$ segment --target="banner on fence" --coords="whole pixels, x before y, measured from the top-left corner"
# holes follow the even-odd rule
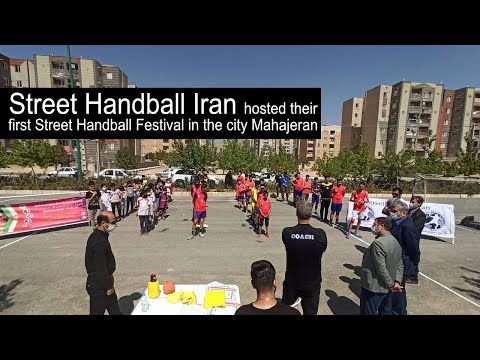
[[[4,205],[0,205],[0,235],[47,229],[68,225],[84,223],[88,221],[88,217],[86,209],[86,199],[83,197],[68,198],[35,202],[28,202],[16,204]]]
[[[422,234],[431,236],[449,238],[455,238],[455,227],[454,206],[449,204],[424,203],[421,208],[426,213],[427,219]],[[362,227],[370,228],[373,224],[376,217],[383,217],[382,211],[386,204],[387,199],[369,198],[370,202],[366,204],[367,209],[361,224]],[[347,218],[351,220],[353,212],[353,202],[349,202]],[[357,220],[355,220],[354,225],[356,225]]]

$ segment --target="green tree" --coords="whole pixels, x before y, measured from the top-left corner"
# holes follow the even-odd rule
[[[475,140],[473,137],[473,132],[469,132],[465,137],[466,145],[465,149],[460,149],[457,155],[458,161],[459,172],[466,176],[474,175],[480,172],[480,160],[478,160],[479,148],[475,146]]]
[[[355,150],[354,155],[354,161],[350,167],[352,176],[356,178],[359,177],[368,178],[373,174],[374,168],[374,160],[370,156],[369,147],[366,142],[362,141],[359,145]]]
[[[0,168],[7,168],[10,163],[10,159],[4,147],[0,145]]]
[[[73,160],[71,155],[67,153],[61,144],[57,144],[55,145],[51,145],[49,150],[50,150],[49,154],[48,163],[56,168],[58,164],[62,165],[63,166],[69,166],[72,161]]]
[[[409,148],[405,149],[402,149],[399,153],[389,150],[387,152],[380,161],[376,171],[388,177],[399,177],[403,175],[408,174],[412,169],[414,165],[415,153],[413,149]]]
[[[217,156],[216,149],[212,141],[208,139],[205,144],[201,145],[199,140],[186,140],[186,142],[175,141],[173,146],[174,148],[171,153],[163,155],[163,161],[167,163],[170,166],[176,166],[187,169],[192,169],[196,171],[208,171],[214,169],[216,166]]]
[[[14,140],[12,143],[11,163],[23,167],[27,167],[31,169],[34,176],[35,176],[35,172],[34,167],[37,166],[43,169],[47,169],[51,162],[52,153],[51,146],[47,140],[32,140]]]
[[[432,135],[432,131],[430,130],[426,139],[425,156],[417,156],[415,163],[415,168],[418,173],[425,174],[434,174],[443,175],[444,171],[444,167],[443,154],[439,151],[435,151],[433,144],[436,140],[436,136]]]
[[[458,161],[450,162],[445,161],[444,164],[444,170],[445,176],[450,177],[454,177],[459,175],[460,174],[460,170],[459,166]]]
[[[345,174],[342,169],[340,162],[339,157],[329,157],[325,154],[322,158],[318,158],[315,162],[313,169],[319,176],[323,177],[330,176],[334,178],[342,178]]]
[[[295,156],[292,154],[287,154],[282,146],[281,148],[280,146],[278,154],[273,151],[270,151],[267,156],[265,166],[269,172],[277,174],[278,172],[290,174],[297,172],[299,163]]]
[[[335,159],[338,161],[339,165],[338,165],[340,169],[339,174],[337,177],[339,177],[343,178],[347,176],[352,176],[354,171],[353,167],[356,160],[356,156],[352,150],[348,148],[341,150],[337,158]]]
[[[239,142],[237,139],[232,139],[224,141],[224,147],[218,158],[218,167],[224,170],[229,170],[235,174],[240,171],[244,171],[248,173],[257,172],[262,169],[262,164],[264,160],[253,155],[252,149],[248,141]]]
[[[129,148],[125,148],[119,150],[116,155],[116,162],[118,165],[120,167],[128,170],[137,168],[137,167],[140,162],[140,158],[137,154],[136,156],[134,150]]]

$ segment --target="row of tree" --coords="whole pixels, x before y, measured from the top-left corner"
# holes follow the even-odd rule
[[[51,145],[48,140],[28,140],[14,140],[11,145],[11,153],[8,155],[4,147],[0,146],[0,168],[5,168],[11,165],[15,165],[31,169],[33,174],[35,174],[34,167],[39,167],[46,170],[50,166],[65,165],[69,165],[73,159],[64,149],[60,144]]]
[[[454,176],[461,175],[470,176],[480,173],[480,161],[478,158],[479,151],[472,136],[465,137],[466,145],[465,149],[460,150],[455,161],[445,161],[442,153],[433,149],[434,136],[428,136],[427,141],[426,152],[425,156],[416,156],[416,152],[411,148],[404,149],[397,153],[388,150],[383,159],[372,159],[369,154],[369,148],[367,143],[362,142],[355,151],[348,149],[344,149],[335,157],[326,157],[315,160],[314,170],[319,174],[323,176],[327,175],[336,178],[342,178],[346,176],[369,178],[372,174],[382,174],[388,177],[411,176],[417,174],[433,174],[447,176]]]
[[[188,140],[184,143],[176,140],[173,145],[173,151],[169,152],[161,151],[154,153],[147,154],[146,158],[161,161],[169,166],[191,169],[210,172],[216,169],[221,169],[235,173],[242,171],[249,173],[259,172],[265,169],[273,173],[280,171],[286,171],[292,173],[298,170],[298,163],[294,155],[286,154],[281,147],[280,153],[276,153],[266,146],[258,157],[254,155],[248,141],[240,142],[235,139],[224,141],[224,145],[222,150],[218,151],[214,145],[213,141],[208,140],[202,145],[199,140]]]

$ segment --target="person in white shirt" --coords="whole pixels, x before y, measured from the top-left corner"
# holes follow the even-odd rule
[[[113,182],[111,185],[110,201],[113,214],[116,216],[117,220],[121,218],[121,210],[122,192]],[[115,213],[118,211],[118,214]]]
[[[404,203],[408,206],[409,204],[409,202],[408,202],[402,198],[403,193],[403,189],[402,188],[398,186],[394,186],[392,189],[392,197],[390,200],[398,199]],[[389,216],[390,213],[388,209],[388,205],[384,207],[384,208],[382,211],[383,214]]]
[[[101,187],[101,195],[102,207],[102,211],[112,211],[111,200],[110,201],[111,196],[111,192],[108,188],[107,190],[106,184],[102,184]]]
[[[167,191],[167,197],[169,202],[171,201],[172,195],[172,187],[173,187],[172,183],[171,178],[168,178],[165,184],[165,187]]]
[[[148,194],[147,190],[143,190],[141,194],[143,195],[139,198],[138,198],[136,206],[137,206],[137,211],[136,215],[139,217],[140,225],[140,235],[148,235],[149,231],[149,217],[151,214],[152,202]]]

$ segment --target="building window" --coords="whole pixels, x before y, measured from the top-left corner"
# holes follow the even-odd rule
[[[387,92],[383,92],[383,97],[386,98],[388,97]]]
[[[449,136],[448,135],[448,132],[444,131],[443,133],[442,131],[442,136],[445,137]]]
[[[4,83],[7,87],[9,84],[9,79],[5,79],[4,82]]]
[[[358,124],[356,123],[354,123],[354,127],[358,127]],[[325,138],[325,140],[326,140],[326,139]]]
[[[398,90],[395,90],[393,94],[393,95],[395,98],[398,94]]]
[[[447,144],[444,143],[440,144],[440,148],[443,149],[447,148],[446,147],[446,145]]]
[[[358,118],[358,114],[356,112],[354,116],[356,118]]]
[[[329,147],[331,149],[335,148],[334,147],[334,144],[330,144]]]
[[[113,78],[113,73],[106,73],[106,77],[108,80],[112,80]]]
[[[330,133],[330,135],[335,135],[335,130],[331,130]]]
[[[445,125],[449,125],[449,120],[445,120],[443,124]]]
[[[445,111],[446,114],[450,114],[451,112],[451,108],[446,108]]]
[[[168,145],[164,145],[163,148],[164,152],[165,151],[169,150],[169,146]]]
[[[21,65],[15,65],[15,72],[17,72],[17,73],[21,71],[20,66]]]
[[[65,84],[64,80],[62,79],[53,78],[53,85],[58,86],[64,86]]]
[[[3,67],[5,69],[7,69],[7,63],[4,61],[2,61]]]
[[[392,109],[396,109],[397,107],[397,103],[393,103],[391,106]]]
[[[323,148],[327,148],[327,144],[323,144]]]
[[[22,85],[22,81],[21,80],[17,80],[16,83],[18,88],[24,87]]]
[[[359,103],[356,103],[355,106],[355,108],[359,108]]]
[[[447,102],[449,102],[450,104],[451,100],[451,96],[447,96],[446,101]]]
[[[110,150],[114,150],[115,149],[115,145],[116,144],[112,143],[108,145],[110,145]]]
[[[62,70],[65,68],[64,65],[64,63],[52,62],[52,64],[51,64],[53,69],[57,69]]]

